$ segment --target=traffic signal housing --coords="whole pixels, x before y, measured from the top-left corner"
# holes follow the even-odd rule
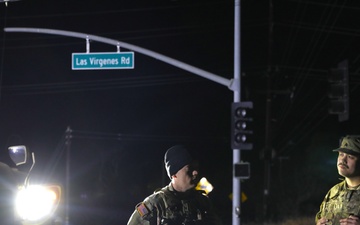
[[[232,149],[251,150],[253,147],[253,117],[252,119],[253,103],[249,101],[247,102],[236,102],[232,103],[231,128],[231,145]]]
[[[234,177],[242,179],[249,179],[250,177],[250,163],[248,162],[242,162],[234,164]]]
[[[346,59],[338,64],[337,68],[330,69],[328,78],[329,88],[328,92],[329,102],[329,114],[337,114],[339,122],[345,121],[349,119],[349,81],[348,62]]]

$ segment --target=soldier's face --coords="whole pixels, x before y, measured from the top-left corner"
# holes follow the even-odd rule
[[[359,157],[354,155],[348,154],[343,152],[339,152],[337,163],[338,172],[341,176],[345,177],[349,177],[360,176],[359,165],[360,165],[359,161]]]
[[[181,187],[182,190],[186,190],[191,188],[195,186],[194,185],[192,181],[196,178],[197,174],[197,171],[193,170],[190,174],[191,167],[190,169],[189,165],[186,165],[176,173],[176,183],[177,187]]]

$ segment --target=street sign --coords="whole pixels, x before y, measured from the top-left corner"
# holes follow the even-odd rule
[[[112,69],[134,69],[134,52],[120,52],[118,53],[100,52],[98,53],[72,53],[72,70],[91,70]]]

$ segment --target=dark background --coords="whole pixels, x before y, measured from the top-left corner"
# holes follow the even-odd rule
[[[135,68],[131,70],[71,71],[71,52],[86,52],[86,40],[46,34],[12,33],[1,32],[0,54],[1,58],[0,127],[0,145],[3,150],[3,161],[7,161],[6,150],[9,145],[24,144],[36,153],[37,161],[35,172],[50,181],[65,183],[66,151],[70,152],[71,220],[75,224],[125,224],[136,204],[156,189],[168,183],[162,163],[163,155],[170,146],[181,143],[190,146],[193,156],[200,159],[202,171],[215,188],[210,195],[226,225],[231,223],[232,153],[230,142],[230,118],[233,93],[226,87],[135,52]],[[242,152],[242,160],[251,162],[251,177],[240,184],[248,199],[242,205],[242,221],[280,220],[284,218],[302,216],[314,216],[327,190],[339,180],[335,165],[336,155],[330,151],[337,147],[340,136],[358,133],[359,113],[358,101],[359,83],[359,4],[348,1],[319,1],[282,0],[278,1],[241,1],[241,41],[242,101],[254,101],[254,150]],[[79,32],[110,38],[142,47],[173,58],[229,79],[233,78],[234,52],[234,2],[226,0],[188,1],[181,0],[137,1],[110,0],[84,1],[23,0],[1,5],[1,26],[44,28]],[[337,116],[328,114],[328,71],[346,58],[349,62],[350,86],[350,120],[339,122]],[[117,47],[91,41],[91,52],[115,52]],[[271,152],[271,167],[264,167],[264,154],[267,150]],[[264,203],[264,184],[269,184],[269,196]],[[73,132],[67,140],[65,135],[68,128]],[[271,174],[269,183],[264,180],[267,173]]]

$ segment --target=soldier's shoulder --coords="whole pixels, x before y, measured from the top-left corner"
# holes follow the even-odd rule
[[[136,205],[136,210],[140,216],[140,217],[144,218],[148,218],[156,205],[158,205],[160,201],[161,197],[160,193],[157,191],[147,197],[141,202]]]
[[[341,182],[336,184],[332,187],[330,189],[328,192],[327,196],[330,198],[333,198],[339,195],[339,192],[345,189],[346,188],[345,183],[345,181],[343,181]]]
[[[342,181],[334,185],[331,189],[338,190],[342,190],[346,188],[346,184],[345,180]]]
[[[163,198],[164,194],[166,194],[167,189],[165,188],[158,188],[160,189],[156,189],[151,195],[147,197],[144,201],[145,202],[153,203],[153,204],[157,202],[162,198]]]

